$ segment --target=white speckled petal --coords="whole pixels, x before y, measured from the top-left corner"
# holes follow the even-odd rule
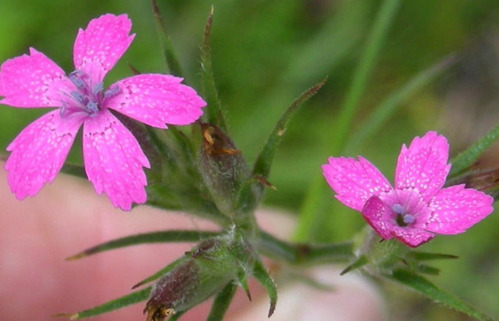
[[[4,97],[0,102],[2,104],[18,107],[27,108],[52,107],[61,107],[61,92],[72,86],[71,82],[65,75],[64,71],[54,62],[43,54],[30,47],[30,54],[17,57],[5,61],[0,68],[0,96]]]
[[[92,82],[92,86],[102,81],[107,73],[109,72],[129,47],[135,35],[129,35],[132,25],[130,20],[125,14],[117,16],[111,14],[107,14],[95,19],[91,20],[85,30],[80,29],[74,43],[74,61],[75,69],[82,71],[91,77]]]
[[[372,196],[377,196],[384,192],[388,192],[393,189],[390,184],[377,168],[364,158],[358,156],[359,162],[352,158],[338,157],[331,157],[328,159],[329,163],[322,166],[323,174],[331,188],[337,193],[336,198],[344,204],[356,210],[361,211],[366,201]]]
[[[52,182],[57,174],[60,170],[65,160],[79,128],[83,120],[83,114],[73,114],[71,117],[61,118],[58,110],[46,114],[29,125],[14,139],[7,148],[11,153],[4,167],[8,172],[8,182],[11,189],[18,199],[23,199],[27,196],[33,196],[48,182]]]
[[[94,117],[89,118],[84,122],[83,148],[85,167],[88,178],[93,184],[98,194],[105,193],[110,199],[114,206],[129,211],[132,203],[144,203],[147,197],[145,189],[147,183],[145,174],[142,167],[150,167],[149,162],[136,139],[122,123],[108,111],[102,111]]]
[[[479,191],[464,188],[464,185],[458,185],[440,190],[436,196],[431,201],[429,206],[432,211],[432,215],[427,225],[427,230],[441,234],[456,234],[464,232],[469,228],[493,212],[492,202],[493,204],[493,198]]]
[[[393,236],[400,241],[408,246],[413,247],[417,247],[431,240],[435,235],[424,230],[418,228],[400,227],[396,225],[392,232]]]
[[[194,89],[188,86],[181,84],[182,78],[175,77],[170,75],[152,74],[142,74],[123,79],[109,87],[113,89],[116,85],[120,89],[120,93],[112,97],[106,101],[106,106],[148,125],[161,128],[166,128],[165,124],[178,125],[185,125],[190,124],[197,120],[202,114],[202,108],[207,104],[199,97]]]
[[[395,223],[395,215],[389,206],[377,197],[373,196],[366,202],[362,210],[363,217],[370,226],[384,239],[388,239],[392,238],[391,232]]]
[[[445,137],[431,131],[425,134],[422,138],[418,137],[414,138],[409,147],[403,146],[399,156],[395,174],[395,189],[416,189],[422,196],[425,201],[429,201],[441,188],[444,184],[451,165],[447,164],[449,147]]]

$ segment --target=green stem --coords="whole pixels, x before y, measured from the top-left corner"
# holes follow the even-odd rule
[[[258,234],[257,247],[259,251],[264,255],[274,259],[285,261],[291,264],[298,265],[307,265],[327,263],[345,262],[353,258],[353,242],[334,243],[322,244],[318,245],[298,243],[293,243],[281,240],[266,232],[260,230]]]

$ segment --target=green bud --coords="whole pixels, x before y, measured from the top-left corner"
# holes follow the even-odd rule
[[[243,184],[248,181],[250,175],[247,164],[244,159],[241,153],[235,146],[229,137],[216,126],[211,124],[201,123],[202,147],[200,154],[200,170],[203,178],[210,191],[219,210],[229,216],[233,216],[236,203],[238,200],[240,190]]]
[[[206,239],[201,242],[190,251],[186,253],[181,262],[176,267],[159,279],[153,288],[149,299],[144,310],[147,315],[147,321],[162,321],[176,312],[184,311],[204,301],[231,282],[238,282],[242,275],[247,275],[251,272],[255,259],[252,247],[233,227],[228,232],[220,236]]]

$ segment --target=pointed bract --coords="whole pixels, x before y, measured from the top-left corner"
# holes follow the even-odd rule
[[[132,202],[141,203],[146,202],[146,193],[144,187],[147,183],[142,167],[150,167],[149,163],[134,136],[110,112],[103,112],[97,117],[87,119],[84,125],[83,142],[84,163],[88,178],[93,184],[98,194],[104,192],[115,206],[126,210],[130,210]]]
[[[200,117],[202,113],[202,109],[206,104],[191,87],[181,84],[182,78],[175,77],[170,75],[148,74],[142,74],[120,80],[109,88],[120,87],[120,93],[109,99],[107,107],[115,110],[121,113],[151,126],[165,128],[165,124],[178,125],[184,125],[192,123]]]
[[[46,114],[29,125],[14,139],[6,149],[12,152],[5,165],[8,175],[8,182],[11,189],[18,199],[23,199],[27,196],[33,196],[48,182],[52,182],[57,174],[60,170],[65,160],[79,128],[83,121],[84,115],[75,114],[67,119],[61,119],[58,109]]]
[[[73,58],[75,69],[83,72],[91,77],[92,84],[96,84],[102,81],[107,73],[111,70],[129,47],[135,35],[129,35],[132,25],[130,19],[125,15],[116,16],[111,14],[106,14],[98,18],[91,20],[85,30],[80,29],[75,40]]]
[[[449,147],[446,138],[434,132],[428,132],[422,138],[416,137],[411,143],[409,148],[403,145],[396,168],[395,188],[392,188],[379,171],[365,159],[359,157],[359,161],[349,158],[329,158],[329,163],[323,166],[323,173],[333,190],[337,193],[336,198],[346,205],[361,212],[368,224],[384,239],[395,238],[410,247],[416,247],[432,239],[435,233],[444,234],[454,234],[461,233],[487,216],[493,211],[492,205],[493,199],[489,196],[473,189],[465,189],[463,185],[454,186],[442,189],[450,168],[447,163]]]

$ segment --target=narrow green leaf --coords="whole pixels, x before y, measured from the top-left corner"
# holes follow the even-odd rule
[[[260,254],[267,256],[275,260],[279,260],[298,265],[302,264],[306,265],[345,262],[353,258],[353,243],[349,242],[320,244],[311,244],[293,243],[281,240],[261,230],[258,233],[258,238],[255,243],[258,249]]]
[[[412,251],[408,253],[408,256],[418,261],[434,260],[445,259],[458,259],[458,256],[449,254],[436,253],[424,252]]]
[[[210,47],[210,40],[214,9],[212,7],[205,26],[203,40],[203,44],[201,50],[201,75],[203,95],[207,102],[208,107],[205,109],[206,121],[209,123],[217,125],[221,129],[226,132],[227,129],[220,101],[218,95],[212,68],[212,61]]]
[[[240,285],[244,291],[247,296],[250,302],[252,300],[251,295],[248,284],[248,280],[247,275],[243,269],[242,272],[238,273],[238,281]]]
[[[416,75],[407,82],[401,87],[396,90],[389,95],[376,107],[371,115],[353,132],[345,149],[347,153],[353,151],[359,146],[365,142],[367,138],[372,137],[379,131],[387,120],[395,113],[398,108],[402,106],[402,102],[421,88],[428,84],[445,70],[454,64],[457,60],[455,56],[451,56],[446,58],[434,65]]]
[[[183,256],[168,265],[164,268],[160,270],[152,275],[134,285],[131,289],[134,289],[148,283],[160,278],[162,276],[172,270],[180,264],[184,262],[185,256]]]
[[[395,270],[392,275],[388,277],[421,293],[433,300],[443,304],[450,308],[463,313],[478,320],[485,321],[493,320],[492,318],[481,312],[459,298],[437,287],[429,281],[421,276],[412,273],[406,270],[399,269],[401,270]]]
[[[439,275],[440,271],[439,269],[428,265],[422,264],[418,264],[416,268],[416,271],[419,273],[431,275]]]
[[[266,141],[266,142],[256,160],[254,165],[253,172],[253,176],[261,176],[267,179],[271,168],[275,153],[279,144],[280,143],[287,128],[288,123],[293,115],[295,114],[301,105],[319,91],[321,87],[325,84],[327,78],[324,79],[300,95],[288,108],[281,117]]]
[[[491,130],[483,137],[478,140],[474,144],[464,151],[456,156],[452,161],[452,167],[449,174],[449,178],[455,176],[465,171],[469,167],[474,164],[477,160],[482,154],[492,143],[498,139],[499,133],[499,127],[497,126]]]
[[[211,310],[207,318],[207,321],[222,321],[225,314],[233,298],[236,291],[237,286],[233,282],[229,282],[217,295],[214,300]]]
[[[277,302],[277,293],[276,286],[272,278],[271,278],[263,264],[258,260],[256,260],[253,271],[253,275],[258,281],[267,291],[270,298],[270,308],[268,314],[269,318],[274,312]]]
[[[366,256],[363,255],[358,258],[351,264],[344,269],[340,274],[341,275],[343,275],[349,272],[357,269],[369,263],[369,261]]]
[[[102,314],[110,312],[124,307],[130,305],[144,301],[149,297],[151,291],[151,287],[150,287],[134,292],[116,299],[107,302],[90,309],[85,310],[74,314],[59,314],[55,316],[61,316],[70,317],[71,320],[77,320],[96,316]]]
[[[181,230],[172,230],[170,231],[163,231],[133,235],[113,240],[90,248],[82,252],[65,259],[68,260],[75,260],[106,251],[134,245],[153,243],[176,242],[194,242],[219,234],[215,232],[203,231]]]
[[[154,15],[158,34],[160,42],[160,47],[164,55],[166,65],[169,73],[176,76],[182,76],[182,70],[181,66],[177,57],[173,46],[168,35],[167,29],[160,12],[156,0],[151,0]]]

